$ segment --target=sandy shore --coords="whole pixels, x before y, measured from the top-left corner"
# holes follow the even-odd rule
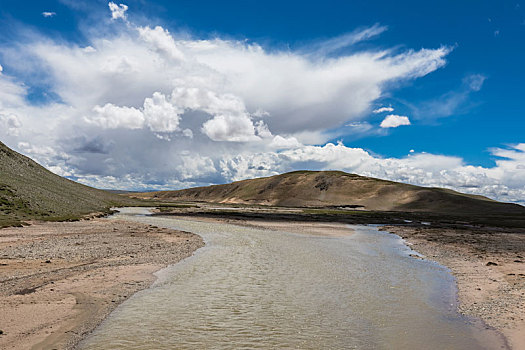
[[[341,223],[302,221],[284,221],[262,220],[233,219],[216,217],[212,218],[187,216],[177,216],[177,219],[182,219],[195,221],[212,222],[217,222],[269,230],[290,232],[295,233],[332,237],[345,236],[353,234],[355,232],[345,224]]]
[[[154,272],[189,256],[204,243],[198,235],[130,222],[101,219],[86,221],[54,223],[38,223],[22,228],[9,228],[0,230],[0,331],[0,349],[69,349],[90,332],[119,304],[136,292],[149,286],[155,279]]]
[[[488,325],[500,331],[507,339],[512,349],[525,349],[525,233],[509,232],[499,229],[461,229],[389,226],[381,228],[404,238],[413,249],[422,254],[427,258],[450,268],[457,281],[459,304],[459,311],[466,315],[480,318]]]

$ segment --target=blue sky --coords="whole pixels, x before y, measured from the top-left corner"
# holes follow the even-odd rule
[[[424,185],[448,187],[511,201],[523,201],[523,150],[525,123],[523,116],[525,36],[525,5],[517,1],[400,1],[140,1],[116,2],[113,7],[106,1],[26,1],[2,0],[0,11],[0,62],[5,91],[15,91],[0,98],[0,111],[4,125],[3,142],[35,158],[57,173],[99,187],[176,188],[262,176],[299,168],[338,169]],[[165,156],[145,171],[119,160],[138,143],[135,158],[149,161],[159,148],[180,154],[168,162]],[[37,120],[50,128],[47,138],[27,126]],[[83,100],[79,97],[111,84],[110,93]],[[154,84],[155,73],[162,77],[162,68],[171,81]],[[70,119],[73,131],[58,125],[57,118]],[[192,92],[200,96],[198,106],[187,98]],[[381,128],[388,114],[395,124]],[[123,77],[136,69],[136,81]],[[81,79],[84,68],[95,70]],[[374,114],[381,107],[388,107],[393,110]],[[148,62],[162,62],[162,66],[149,67]],[[157,114],[147,111],[147,99]],[[337,157],[362,160],[342,162]],[[266,75],[253,70],[267,70]]]

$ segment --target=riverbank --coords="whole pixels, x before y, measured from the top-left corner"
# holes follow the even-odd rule
[[[34,223],[30,226],[21,228],[6,228],[0,230],[0,326],[0,349],[70,349],[97,326],[116,306],[138,291],[147,288],[155,279],[154,273],[164,267],[182,260],[204,245],[202,239],[198,235],[132,222],[97,218],[76,222]]]
[[[504,229],[490,228],[467,228],[461,229],[402,226],[385,226],[381,229],[402,236],[412,248],[427,258],[450,268],[457,281],[459,304],[459,311],[466,315],[482,319],[486,324],[500,331],[507,339],[511,348],[516,350],[525,349],[525,233],[509,232]]]
[[[265,220],[236,219],[216,217],[212,218],[207,217],[177,216],[178,219],[207,222],[223,223],[248,227],[278,231],[283,231],[287,232],[319,236],[334,237],[348,236],[353,234],[354,232],[347,224],[339,223],[303,221],[287,221]]]

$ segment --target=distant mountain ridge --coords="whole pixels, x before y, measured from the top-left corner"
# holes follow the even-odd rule
[[[361,207],[366,210],[449,213],[492,213],[525,214],[525,207],[515,204],[498,202],[482,196],[465,194],[443,188],[429,188],[356,175],[338,171],[297,171],[274,176],[240,181],[227,184],[185,189],[176,191],[165,191],[136,194],[139,198],[149,198],[182,201],[202,201],[216,203],[249,204],[294,207],[319,207],[336,206]]]
[[[52,173],[29,158],[14,151],[0,141],[0,227],[19,224],[26,220],[58,220],[77,219],[83,215],[95,212],[106,212],[111,206],[122,205],[130,205],[137,202],[128,198],[80,184]]]

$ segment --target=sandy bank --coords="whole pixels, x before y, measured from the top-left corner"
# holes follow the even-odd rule
[[[0,329],[0,349],[69,349],[90,332],[120,303],[136,292],[149,286],[154,280],[153,272],[189,256],[204,243],[198,235],[131,222],[101,219],[87,221],[55,223],[38,223],[28,227],[0,229]]]
[[[340,223],[301,221],[287,221],[265,220],[234,219],[217,217],[213,218],[203,217],[183,216],[179,216],[176,218],[181,219],[194,221],[213,222],[217,222],[261,229],[267,229],[277,231],[284,231],[294,233],[332,237],[348,236],[355,232],[346,224]]]
[[[498,229],[458,229],[414,227],[386,226],[381,229],[400,235],[407,241],[413,249],[424,255],[427,259],[435,261],[451,269],[457,281],[459,302],[459,311],[467,315],[481,318],[487,324],[502,332],[507,339],[512,349],[525,349],[525,233],[509,232]]]

